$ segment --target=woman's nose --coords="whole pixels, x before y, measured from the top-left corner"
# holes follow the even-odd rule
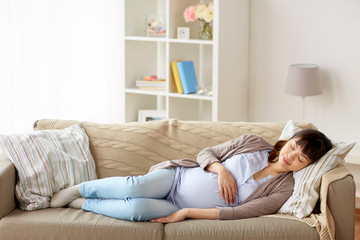
[[[288,157],[288,159],[289,157],[288,162],[291,163],[295,160],[293,159],[296,159],[296,154],[297,153],[293,152],[289,154]]]

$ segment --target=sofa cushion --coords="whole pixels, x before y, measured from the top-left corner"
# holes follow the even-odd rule
[[[57,239],[78,240],[101,239],[121,239],[125,240],[132,239],[147,239],[152,240],[162,239],[163,233],[163,224],[157,223],[124,221],[80,210],[68,208],[49,208],[33,211],[24,211],[17,209],[7,216],[0,220],[0,239],[13,240],[40,240]]]
[[[164,240],[171,240],[184,239],[191,240],[221,240],[225,239],[230,240],[244,239],[249,240],[278,239],[289,240],[298,240],[319,239],[319,236],[315,228],[301,222],[287,219],[258,217],[260,218],[253,218],[238,220],[225,220],[221,221],[207,220],[187,220],[182,222],[166,224],[164,227]]]
[[[96,179],[95,164],[89,148],[89,140],[82,126],[78,124],[62,130],[39,131],[27,134],[0,135],[0,145],[4,150],[17,169],[19,180],[16,186],[16,195],[22,210],[31,210],[45,208],[49,207],[49,201],[52,194],[66,187],[89,180]]]

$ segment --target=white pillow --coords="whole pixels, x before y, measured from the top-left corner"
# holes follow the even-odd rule
[[[56,192],[66,187],[86,181],[96,179],[95,164],[89,148],[89,140],[82,126],[77,124],[62,130],[49,130],[39,131],[28,134],[4,135],[0,135],[0,146],[16,167],[19,179],[16,186],[16,195],[20,204],[20,208],[24,210],[32,210],[50,207],[49,206],[50,197]]]
[[[278,213],[291,214],[299,218],[303,218],[309,216],[312,212],[317,202],[319,197],[321,178],[324,173],[337,166],[337,164],[344,160],[349,151],[353,148],[356,143],[354,141],[349,143],[333,143],[333,148],[327,152],[324,156],[315,163],[299,171],[292,173],[295,181],[294,191],[292,195],[279,210]],[[285,140],[290,138],[297,132],[301,130],[291,119],[284,128],[283,132],[281,135],[280,140]]]
[[[285,126],[279,138],[279,140],[286,140],[290,139],[293,135],[303,129],[299,127],[298,127],[294,121],[293,120],[289,120]]]

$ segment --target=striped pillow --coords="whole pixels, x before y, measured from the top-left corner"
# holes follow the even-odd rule
[[[293,120],[289,120],[285,126],[279,138],[279,140],[286,140],[290,139],[293,135],[302,129],[296,125],[296,124]]]
[[[315,163],[299,171],[293,173],[294,181],[295,179],[294,191],[292,195],[279,210],[278,213],[291,214],[299,218],[303,218],[309,216],[312,212],[317,202],[319,197],[321,178],[324,173],[337,166],[337,164],[344,160],[349,151],[353,148],[356,143],[352,142],[350,143],[335,143],[332,149],[327,152],[324,156]],[[293,121],[289,121],[285,127],[281,136],[281,140],[288,139],[294,134],[301,129]]]
[[[78,124],[62,130],[48,130],[35,132],[28,134],[0,135],[0,145],[16,167],[19,179],[16,186],[16,195],[20,204],[20,208],[24,210],[33,210],[49,207],[49,202],[52,194],[66,187],[86,181],[96,179],[95,164],[89,148],[89,140],[82,126]]]

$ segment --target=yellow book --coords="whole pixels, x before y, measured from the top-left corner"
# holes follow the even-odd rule
[[[183,90],[179,74],[177,66],[177,61],[173,61],[172,63],[171,61],[171,68],[173,73],[174,79],[178,93],[183,94]]]

